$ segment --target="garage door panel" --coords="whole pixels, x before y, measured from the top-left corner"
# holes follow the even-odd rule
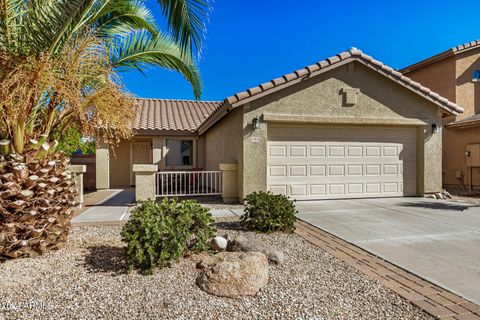
[[[310,170],[310,176],[314,177],[321,176],[326,176],[326,165],[311,165],[309,166]]]
[[[289,129],[270,127],[269,134],[267,165],[267,181],[270,191],[285,194],[297,199],[315,199],[350,198],[416,195],[416,139],[415,128],[399,128],[395,129],[381,128],[318,129],[290,128]]]
[[[399,191],[399,184],[397,183],[384,183],[384,187],[383,191],[387,193],[398,193]]]
[[[364,171],[363,169],[363,165],[348,165],[347,168],[348,166],[347,172],[348,176],[362,176]]]
[[[328,156],[331,157],[344,157],[345,155],[345,147],[343,146],[329,146],[328,149]]]
[[[310,151],[310,157],[325,157],[326,153],[326,146],[317,146],[313,145],[309,147]]]
[[[295,146],[290,146],[290,157],[306,157],[307,155],[307,146],[305,145],[293,145]]]
[[[287,155],[287,147],[284,145],[269,145],[269,157],[278,157],[285,158]]]
[[[271,177],[286,177],[287,175],[287,166],[285,165],[273,165],[269,166],[269,173]]]
[[[329,184],[329,194],[339,196],[344,196],[345,194],[345,185],[343,184],[339,184],[331,183],[333,184]]]
[[[310,184],[310,195],[315,197],[316,196],[325,196],[326,194],[326,185],[324,184]]]
[[[307,166],[305,165],[301,166],[297,165],[291,165],[290,168],[290,176],[305,177],[307,176]]]
[[[329,168],[328,173],[329,176],[344,176],[345,174],[345,169],[343,165],[331,165],[327,168]]]
[[[363,190],[363,184],[361,183],[349,183],[348,186],[348,194],[351,195],[361,195],[364,193]]]
[[[287,190],[287,185],[272,185],[270,186],[269,187],[269,191],[273,192],[271,193],[279,194],[288,195]]]
[[[295,197],[296,196],[302,197],[303,196],[307,196],[307,187],[309,187],[305,184],[301,185],[298,185],[294,184],[296,185],[291,185],[290,188],[291,190],[290,195]]]
[[[363,147],[361,146],[351,146],[347,147],[347,153],[348,157],[362,157],[363,155]]]

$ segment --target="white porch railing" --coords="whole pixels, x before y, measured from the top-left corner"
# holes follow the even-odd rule
[[[156,191],[156,197],[173,196],[190,196],[213,195],[221,195],[222,189],[222,171],[181,171],[173,172],[165,171],[155,173]]]

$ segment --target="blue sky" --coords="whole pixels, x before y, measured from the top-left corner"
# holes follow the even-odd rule
[[[395,68],[400,68],[443,51],[458,44],[480,39],[480,1],[410,0],[371,1],[277,0],[215,0],[208,24],[208,30],[199,64],[204,86],[202,100],[221,100],[230,95],[336,54],[353,46]],[[121,74],[127,89],[139,97],[186,99],[194,98],[191,88],[181,75],[158,69],[149,69],[146,77],[136,71],[125,72]],[[156,0],[148,0],[147,3],[161,22],[161,16]]]

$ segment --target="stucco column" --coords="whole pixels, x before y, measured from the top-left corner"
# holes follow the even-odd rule
[[[152,146],[153,164],[157,165],[158,169],[160,166],[162,158],[163,145],[164,140],[162,137],[158,136],[154,136],[152,140]]]
[[[135,200],[138,201],[155,200],[156,191],[155,178],[155,174],[158,169],[158,165],[138,164],[133,164],[133,171],[135,175]]]
[[[74,178],[76,186],[78,190],[77,197],[76,195],[76,200],[78,203],[78,208],[82,208],[84,203],[83,192],[84,187],[83,186],[83,175],[86,171],[86,165],[69,165],[67,169],[72,173],[74,174]]]
[[[110,189],[109,166],[109,148],[107,144],[102,140],[101,140],[96,150],[96,190],[106,189]]]
[[[219,165],[219,169],[222,173],[222,194],[223,202],[227,203],[231,202],[235,202],[239,200],[238,193],[238,164],[233,164],[221,163]]]

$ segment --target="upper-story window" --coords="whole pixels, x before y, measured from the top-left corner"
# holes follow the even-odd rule
[[[473,75],[472,80],[475,81],[480,81],[480,71],[479,69],[475,69],[473,73]]]

